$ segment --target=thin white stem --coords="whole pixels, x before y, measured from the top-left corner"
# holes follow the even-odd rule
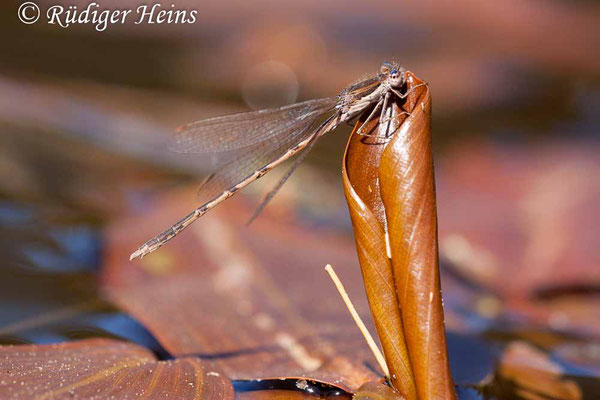
[[[356,310],[351,301],[344,287],[332,266],[328,264],[325,268],[333,281],[345,304],[358,327],[375,357],[386,377],[390,380],[390,374],[384,357]]]

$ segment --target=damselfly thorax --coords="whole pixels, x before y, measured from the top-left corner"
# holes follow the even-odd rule
[[[277,192],[313,147],[319,137],[336,128],[339,124],[368,113],[357,133],[361,135],[372,136],[362,129],[371,121],[378,117],[378,124],[389,124],[392,104],[407,98],[405,71],[396,64],[387,62],[382,65],[378,74],[350,86],[334,97],[306,101],[273,109],[248,112],[205,119],[182,127],[175,136],[170,149],[177,152],[209,155],[214,160],[215,172],[208,176],[199,189],[201,205],[181,220],[144,244],[131,255],[130,259],[143,256],[159,248],[200,217],[247,185],[258,179],[278,165],[294,156],[298,156],[278,183],[265,197],[249,221],[254,219]],[[389,140],[394,131],[376,130],[387,133],[381,140]],[[324,116],[324,121],[319,123]]]

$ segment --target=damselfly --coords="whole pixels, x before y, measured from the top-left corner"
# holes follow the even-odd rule
[[[340,123],[347,122],[364,113],[368,114],[362,125],[356,132],[362,135],[371,135],[363,129],[369,121],[379,117],[379,125],[389,123],[392,103],[407,98],[405,70],[394,63],[387,62],[382,65],[378,74],[350,86],[334,97],[306,101],[273,109],[248,112],[206,119],[181,127],[172,143],[172,150],[185,153],[209,154],[216,161],[217,169],[201,185],[199,193],[203,200],[201,205],[174,225],[145,243],[131,255],[130,259],[143,256],[159,248],[196,220],[220,203],[234,195],[237,191],[256,180],[284,161],[300,153],[278,184],[269,192],[250,220],[261,211],[306,156],[318,138],[337,127]],[[326,115],[324,122],[317,124]]]

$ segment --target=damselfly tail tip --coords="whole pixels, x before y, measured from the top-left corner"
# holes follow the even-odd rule
[[[147,250],[147,246],[144,245],[131,254],[129,260],[131,261],[134,259],[139,257],[140,259],[144,257],[148,252]]]
[[[158,249],[162,245],[156,238],[153,239],[145,243],[141,246],[134,252],[130,255],[130,261],[136,258],[140,258],[140,259]]]

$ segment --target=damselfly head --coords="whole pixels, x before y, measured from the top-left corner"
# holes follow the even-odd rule
[[[387,83],[392,87],[397,88],[401,86],[405,83],[405,76],[404,78],[405,69],[401,67],[395,63],[388,62],[384,62],[380,69],[380,75],[379,73],[381,83]]]

